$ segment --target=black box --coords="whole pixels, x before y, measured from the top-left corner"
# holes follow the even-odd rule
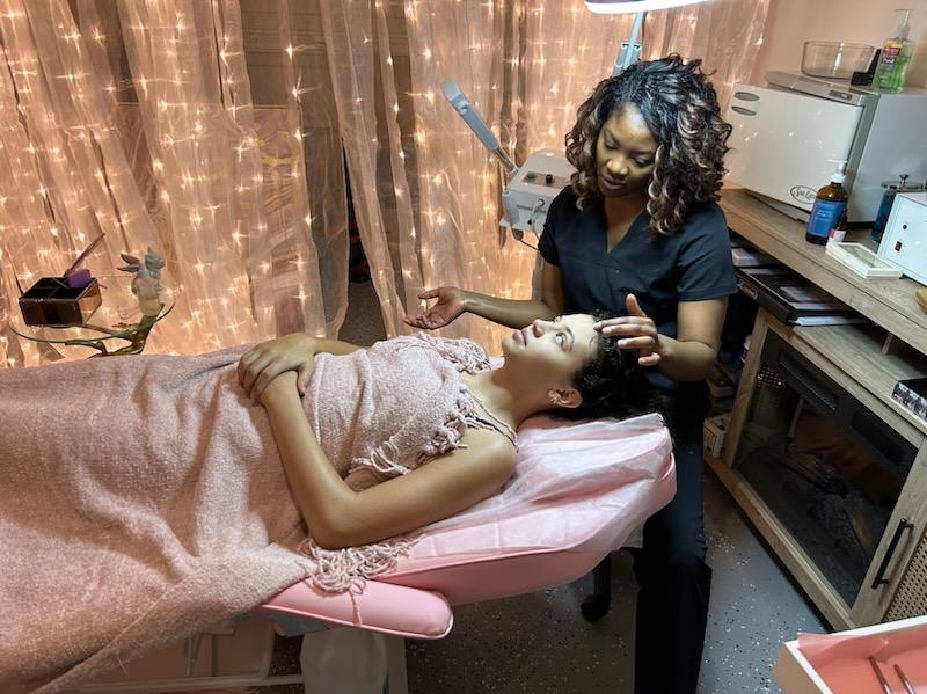
[[[87,322],[93,314],[102,304],[100,288],[96,279],[91,279],[87,285],[76,288],[70,287],[65,278],[44,277],[40,279],[19,298],[21,312],[26,325],[37,327],[74,327]]]
[[[921,419],[927,420],[927,378],[918,378],[898,381],[893,391],[892,396],[893,399]]]

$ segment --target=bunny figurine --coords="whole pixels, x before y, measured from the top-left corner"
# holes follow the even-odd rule
[[[151,278],[155,281],[156,287],[156,291],[160,294],[160,276],[161,269],[165,267],[166,263],[162,257],[149,246],[145,259],[145,266],[148,270]]]
[[[165,265],[164,260],[153,249],[149,248],[145,258],[144,264],[135,256],[128,254],[121,254],[122,260],[128,264],[118,269],[125,271],[135,273],[131,287],[133,294],[137,295],[140,309],[145,317],[157,316],[160,312],[162,306],[159,298],[160,288],[160,271]]]

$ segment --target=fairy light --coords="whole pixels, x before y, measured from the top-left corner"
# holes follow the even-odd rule
[[[154,190],[161,214],[168,218],[179,246],[171,267],[178,303],[175,322],[158,330],[159,336],[178,331],[172,346],[189,353],[192,347],[258,339],[256,324],[273,327],[279,299],[300,299],[309,333],[317,333],[318,298],[302,271],[286,278],[286,289],[251,293],[264,282],[274,282],[281,265],[289,272],[310,264],[306,228],[324,231],[329,220],[313,215],[303,168],[315,133],[308,129],[309,90],[300,84],[298,57],[309,48],[290,38],[289,22],[283,16],[276,51],[282,57],[288,160],[264,165],[253,125],[253,109],[247,89],[241,89],[247,75],[240,35],[215,22],[215,47],[222,98],[221,107],[204,101],[189,50],[204,27],[182,12],[163,13],[156,3],[128,3],[126,15],[127,35],[141,55],[129,57],[141,110],[158,125],[149,141]],[[407,172],[397,180],[392,194],[403,225],[400,240],[406,293],[443,278],[448,256],[462,250],[460,272],[475,288],[523,298],[535,254],[513,243],[496,249],[498,168],[468,133],[444,107],[433,76],[449,69],[433,29],[429,4],[417,0],[398,3],[408,23],[412,57],[428,64],[425,77],[413,75],[413,94],[385,93],[385,109],[393,108],[388,140],[368,132],[358,141],[380,149]],[[501,93],[517,69],[529,80],[528,98],[511,100],[511,109],[532,114],[523,147],[559,147],[579,103],[603,71],[595,59],[601,45],[618,33],[587,17],[580,0],[568,0],[557,7],[528,8],[521,17],[538,39],[502,66],[504,77],[480,81],[482,61],[496,50],[491,35],[465,40],[466,59],[474,65],[469,85],[466,66],[460,80],[502,141],[514,149],[514,128],[499,133]],[[52,126],[46,113],[33,110],[31,100],[43,98],[48,87],[39,82],[39,63],[11,53],[6,57],[23,96],[18,110],[44,127],[68,132],[67,138],[17,141],[5,135],[0,146],[18,142],[8,158],[23,175],[33,209],[70,199],[69,212],[91,197],[82,187],[65,192],[37,175],[38,163],[57,162],[75,146],[91,147],[89,132],[117,138],[95,122],[93,131],[65,122]],[[107,39],[99,26],[84,27],[81,35],[68,25],[58,28],[56,40],[70,51],[59,84],[92,103],[94,88],[113,99],[121,84],[91,71],[88,50],[98,51]],[[33,258],[18,275],[22,281],[49,273],[63,254],[49,240],[79,238],[70,224],[45,222],[41,214],[10,227],[24,235],[43,234]],[[121,186],[134,185],[130,172],[107,162],[104,171],[90,170],[94,197],[102,190],[128,198]],[[259,202],[285,190],[294,203],[287,219],[265,217]],[[99,211],[94,203],[81,214],[99,214],[101,224],[115,225],[117,218],[137,221],[145,210]],[[287,253],[280,263],[261,247],[270,229]],[[224,145],[231,171],[213,171],[210,153]],[[586,37],[578,47],[558,43],[566,22],[579,22],[567,33]],[[30,35],[22,11],[5,13],[18,35]],[[363,88],[348,95],[347,105],[360,110],[373,96]],[[457,0],[447,10],[463,22],[471,4]],[[384,80],[393,80],[394,59],[385,48],[378,59],[385,60]],[[235,264],[244,245],[257,252],[246,269]],[[481,21],[491,21],[500,2],[482,1]],[[213,132],[215,109],[236,128]],[[462,169],[446,175],[446,156],[455,150]],[[394,281],[391,274],[375,267],[375,279],[387,287]],[[385,295],[386,311],[400,311],[401,303],[395,295]],[[357,43],[371,41],[359,26],[348,28]],[[412,124],[411,140],[400,139],[399,122]],[[373,6],[383,19],[390,3],[375,0]],[[6,222],[5,199],[0,198],[1,221]]]

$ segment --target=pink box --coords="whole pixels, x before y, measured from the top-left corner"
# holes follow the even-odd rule
[[[906,691],[892,665],[900,665],[917,694],[927,694],[927,615],[828,635],[799,634],[798,640],[784,643],[774,670],[774,677],[785,694],[885,694],[868,660],[869,655],[875,658],[892,691],[900,694]]]

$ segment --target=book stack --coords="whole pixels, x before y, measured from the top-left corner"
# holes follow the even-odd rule
[[[865,322],[865,318],[805,278],[783,266],[768,268],[735,268],[739,288],[778,320],[787,325],[806,326],[823,326]]]

